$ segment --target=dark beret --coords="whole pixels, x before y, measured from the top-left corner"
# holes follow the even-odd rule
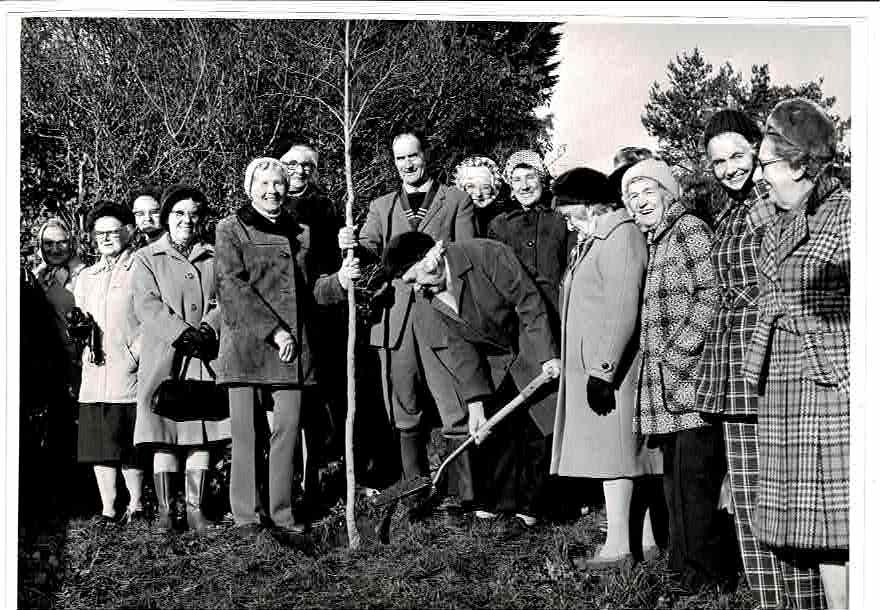
[[[724,109],[715,113],[709,120],[704,131],[703,142],[704,149],[707,146],[711,139],[722,133],[731,132],[740,134],[751,144],[758,144],[762,138],[762,133],[760,127],[747,115],[741,111],[733,109]]]
[[[161,201],[160,222],[161,226],[167,228],[167,220],[174,205],[178,202],[187,199],[191,199],[201,205],[200,211],[204,213],[208,203],[206,196],[202,191],[195,187],[185,184],[178,183],[170,186],[165,189],[162,195]]]
[[[614,195],[609,183],[608,177],[603,173],[593,169],[584,167],[579,167],[567,171],[560,175],[554,182],[551,188],[554,199],[553,206],[566,205],[614,204],[618,198]]]
[[[435,244],[434,239],[428,235],[419,231],[410,231],[398,235],[391,239],[384,252],[382,262],[384,275],[388,279],[401,277],[411,266],[420,261]]]
[[[86,218],[86,230],[91,231],[94,227],[95,222],[99,219],[105,217],[113,217],[117,219],[124,225],[134,225],[135,221],[134,216],[131,210],[125,207],[110,201],[98,201],[90,211]]]

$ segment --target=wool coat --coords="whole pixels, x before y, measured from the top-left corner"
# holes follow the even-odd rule
[[[769,200],[761,199],[753,188],[746,198],[740,202],[728,196],[727,204],[719,216],[712,243],[711,256],[716,273],[720,293],[713,322],[707,335],[697,372],[696,409],[707,414],[722,414],[726,417],[753,417],[757,415],[758,395],[746,380],[742,370],[743,360],[758,318],[758,302],[759,292],[757,263],[764,231],[775,216],[775,207]]]
[[[640,346],[642,351],[639,378],[638,406],[635,419],[635,430],[644,435],[672,433],[707,425],[695,409],[695,372],[701,356],[706,335],[710,329],[719,295],[716,276],[711,259],[711,231],[704,221],[687,212],[681,202],[677,201],[670,205],[659,225],[647,234],[649,249],[648,266],[641,315]]]
[[[559,287],[568,262],[568,255],[575,241],[575,234],[568,231],[566,221],[549,207],[549,194],[527,211],[515,201],[512,203],[513,209],[497,215],[489,224],[487,237],[509,245],[514,251],[543,296],[556,325],[558,325],[559,307]]]
[[[216,263],[217,292],[222,321],[217,383],[298,386],[310,386],[316,383],[312,345],[320,340],[313,325],[317,298],[325,302],[345,300],[345,294],[335,275],[323,275],[311,282],[312,275],[308,269],[308,252],[301,242],[304,231],[290,214],[283,211],[276,222],[269,221],[249,204],[218,223],[216,230]],[[273,336],[279,326],[288,331],[295,340],[295,358],[289,364],[280,360]]]
[[[441,184],[418,225],[418,230],[446,243],[473,238],[475,234],[474,219],[474,207],[471,199],[465,192]],[[363,263],[371,259],[380,259],[385,247],[392,238],[404,232],[410,232],[412,228],[403,208],[401,191],[395,191],[379,197],[371,203],[366,220],[359,234],[359,244],[367,252],[360,257]],[[381,320],[371,328],[370,346],[394,349],[398,347],[409,319],[414,297],[413,288],[397,278],[392,284],[394,292],[393,304],[384,308]],[[442,323],[437,317],[425,316],[423,321],[431,327],[423,330],[435,338],[440,338],[444,332]]]
[[[136,403],[137,375],[141,339],[140,326],[134,313],[134,296],[131,283],[134,254],[128,247],[118,257],[112,265],[103,258],[83,271],[74,289],[76,305],[84,312],[92,315],[97,329],[97,334],[104,360],[100,365],[92,361],[91,352],[87,345],[82,355],[82,380],[79,395],[79,403]]]
[[[561,300],[563,369],[556,407],[550,473],[565,476],[602,478],[631,477],[659,470],[659,455],[646,453],[633,430],[633,423],[638,367],[638,320],[647,259],[646,240],[624,208],[599,216],[596,231],[575,253],[563,280]],[[615,408],[609,415],[600,416],[589,407],[587,396],[587,383],[591,375],[614,385]]]
[[[558,357],[558,349],[543,300],[510,247],[492,240],[474,239],[448,245],[446,255],[450,282],[447,288],[457,303],[456,312],[436,298],[431,301],[447,327],[449,357],[462,399],[467,403],[490,399],[508,374],[520,390],[541,373],[543,362]],[[537,427],[546,435],[552,431],[555,394],[541,393],[541,401],[531,401],[529,412]]]
[[[220,332],[215,286],[214,247],[202,242],[196,243],[187,258],[175,249],[167,232],[161,238],[137,251],[132,266],[132,286],[135,316],[142,336],[138,372],[137,413],[134,436],[134,444],[178,445],[197,446],[230,438],[229,420],[177,422],[154,414],[151,409],[152,398],[161,382],[171,377],[172,362],[175,351],[173,344],[187,328],[198,328],[202,321],[210,324],[215,331]],[[193,358],[183,375],[188,379],[212,380],[212,376],[200,360]]]
[[[848,549],[849,502],[850,246],[851,227],[850,194],[836,179],[821,175],[803,209],[794,213],[780,213],[765,235],[758,265],[761,285],[760,316],[745,359],[744,373],[760,392],[758,420],[759,458],[759,499],[756,514],[756,536],[770,545],[807,549]]]

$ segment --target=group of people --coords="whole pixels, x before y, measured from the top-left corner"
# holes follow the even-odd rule
[[[201,511],[212,443],[232,442],[231,510],[236,525],[250,531],[266,523],[297,537],[309,526],[292,506],[293,469],[304,416],[321,400],[323,378],[337,387],[345,374],[320,333],[342,323],[327,312],[344,301],[363,264],[379,264],[382,283],[372,296],[381,316],[371,329],[368,343],[380,357],[383,396],[389,422],[397,432],[403,479],[427,475],[427,412],[437,410],[449,452],[474,435],[478,442],[450,464],[447,508],[474,519],[506,518],[518,528],[531,528],[547,513],[554,475],[602,480],[608,522],[606,539],[587,566],[610,567],[657,550],[654,527],[668,528],[668,563],[685,588],[735,585],[741,563],[760,607],[845,608],[848,550],[849,300],[850,194],[828,173],[836,151],[834,126],[819,106],[795,97],[775,106],[762,129],[741,110],[723,109],[710,118],[704,136],[708,170],[725,193],[725,205],[709,225],[684,204],[678,180],[670,167],[647,149],[621,148],[610,175],[582,166],[552,178],[536,151],[516,151],[501,167],[488,157],[468,157],[456,169],[452,187],[431,176],[422,139],[410,132],[395,136],[391,148],[401,187],[373,201],[362,227],[345,226],[317,185],[318,151],[297,144],[280,159],[255,158],[243,174],[247,203],[218,224],[213,246],[203,231],[209,201],[194,185],[175,185],[136,197],[131,207],[99,201],[86,220],[101,259],[85,269],[74,256],[73,232],[56,219],[39,233],[44,262],[35,274],[58,313],[59,331],[82,364],[78,449],[80,461],[93,463],[106,521],[143,518],[137,451],[151,450],[159,508],[158,529],[171,529],[170,505],[183,469],[188,527],[200,530],[210,524]],[[153,395],[183,356],[190,356],[183,378],[211,380],[228,389],[229,419],[175,422],[152,411]],[[641,540],[630,539],[634,488],[661,479],[663,490],[643,523]],[[488,432],[486,421],[540,376],[544,383]],[[114,508],[119,467],[132,500],[122,516]],[[262,464],[263,412],[271,413],[267,466]],[[87,322],[71,324],[68,313],[76,307]],[[735,529],[719,506],[730,506]]]

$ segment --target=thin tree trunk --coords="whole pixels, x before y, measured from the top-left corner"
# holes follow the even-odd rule
[[[348,288],[347,392],[347,412],[345,434],[346,478],[347,486],[346,509],[346,523],[350,549],[357,549],[360,544],[360,537],[356,527],[355,514],[354,426],[356,407],[355,368],[356,313],[355,292],[353,281]],[[351,131],[350,84],[350,20],[345,21],[344,91],[344,148],[346,187],[347,194],[345,210],[346,216],[346,224],[349,228],[354,226],[353,210],[354,194],[351,147],[352,135]],[[354,249],[350,249],[346,255],[350,261],[354,256]]]

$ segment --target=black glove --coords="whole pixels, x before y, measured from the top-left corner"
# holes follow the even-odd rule
[[[65,316],[68,332],[71,338],[78,343],[84,345],[88,343],[91,336],[94,320],[90,314],[86,314],[77,307],[73,307]]]
[[[612,384],[600,378],[590,376],[587,385],[587,401],[592,410],[599,415],[608,415],[615,407],[615,403],[614,390]]]
[[[199,330],[193,327],[189,327],[173,342],[172,346],[185,356],[200,357],[200,350],[202,338]]]
[[[199,357],[206,362],[211,361],[217,358],[219,351],[219,341],[214,330],[209,324],[202,322],[198,330],[200,336]]]

